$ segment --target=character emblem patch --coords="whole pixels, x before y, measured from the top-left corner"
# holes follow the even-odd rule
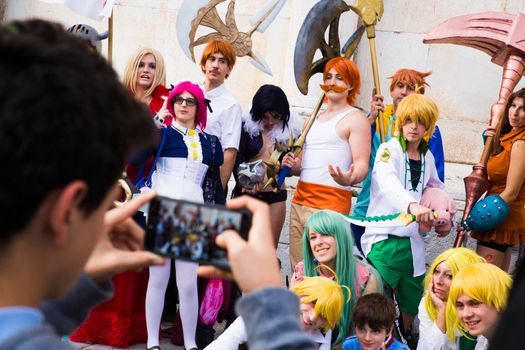
[[[387,148],[385,148],[381,154],[380,159],[380,160],[384,162],[388,162],[390,159],[391,155],[391,151]]]

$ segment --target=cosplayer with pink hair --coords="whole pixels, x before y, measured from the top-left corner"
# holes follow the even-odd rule
[[[197,105],[195,116],[195,124],[202,130],[204,130],[206,125],[207,119],[207,110],[205,102],[204,94],[200,87],[188,81],[184,81],[175,86],[169,95],[167,105],[167,109],[176,120],[177,116],[174,109],[174,99],[179,96],[185,91],[191,94],[196,100],[198,104]]]
[[[174,119],[173,123],[165,129],[165,139],[152,178],[152,188],[156,189],[159,195],[180,199],[204,202],[204,196],[202,186],[209,168],[213,168],[217,174],[223,162],[223,155],[221,145],[217,140],[213,141],[211,135],[202,132],[206,124],[207,112],[203,91],[196,84],[186,81],[177,85],[171,92],[167,101],[167,107]],[[197,278],[197,264],[192,262],[176,260],[175,267],[177,272],[176,279],[180,302],[179,307],[183,327],[184,345],[186,349],[197,349],[195,338],[198,313]],[[147,349],[159,349],[159,330],[162,312],[164,305],[164,297],[170,274],[171,259],[167,259],[165,265],[161,266],[150,267],[150,274],[146,298],[146,319],[148,334]]]

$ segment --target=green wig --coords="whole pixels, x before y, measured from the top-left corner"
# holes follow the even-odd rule
[[[347,286],[350,290],[352,297],[349,302],[343,306],[343,313],[339,325],[339,333],[334,344],[339,344],[347,337],[352,334],[353,330],[351,322],[351,316],[352,310],[357,298],[362,295],[365,287],[362,284],[357,275],[356,265],[359,264],[367,266],[370,272],[376,279],[379,293],[383,293],[382,280],[377,270],[358,257],[353,255],[353,250],[354,244],[349,224],[343,218],[339,213],[329,210],[322,210],[311,215],[305,224],[303,238],[304,274],[309,277],[319,276],[318,266],[314,261],[315,258],[311,250],[309,232],[311,230],[320,234],[334,237],[336,242],[336,258],[335,271],[338,278],[339,285],[343,286]]]

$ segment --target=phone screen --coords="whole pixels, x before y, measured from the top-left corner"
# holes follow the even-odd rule
[[[245,210],[232,210],[220,205],[207,205],[157,196],[150,204],[145,244],[147,249],[160,255],[215,265],[228,270],[227,252],[215,244],[216,237],[226,230],[232,229],[238,232],[246,239],[251,223],[251,213]]]

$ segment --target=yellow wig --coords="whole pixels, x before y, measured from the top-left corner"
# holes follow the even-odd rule
[[[464,336],[469,336],[465,325],[460,319],[455,304],[460,296],[465,295],[479,302],[495,307],[498,312],[502,311],[506,306],[509,292],[512,282],[511,277],[505,272],[496,266],[488,263],[474,263],[463,268],[457,273],[452,282],[446,307],[446,317],[447,335],[452,343],[456,336],[456,330],[459,330]]]
[[[301,298],[301,303],[315,303],[314,310],[315,314],[323,316],[328,321],[323,326],[323,330],[333,329],[339,322],[342,314],[343,306],[350,298],[350,292],[348,288],[346,288],[348,295],[346,302],[341,287],[337,282],[325,277],[319,276],[314,277],[304,277],[304,279],[291,287],[291,290]]]
[[[137,78],[139,70],[140,61],[147,55],[152,55],[155,59],[156,67],[151,86],[145,91],[145,96],[150,96],[158,85],[166,85],[166,74],[164,60],[160,52],[151,48],[142,48],[135,53],[128,62],[125,68],[123,82],[124,86],[134,94],[137,92]]]
[[[432,276],[437,266],[442,262],[446,262],[450,269],[454,279],[459,270],[468,265],[474,263],[482,263],[486,262],[484,258],[480,257],[477,253],[470,249],[461,247],[459,248],[455,248],[447,249],[435,258],[426,275],[424,281],[425,293],[423,299],[424,306],[431,320],[435,321],[437,314],[437,310],[429,295],[429,290],[431,287]]]
[[[414,93],[402,99],[397,108],[395,113],[396,119],[396,124],[395,129],[399,136],[403,134],[402,129],[407,119],[410,119],[425,126],[425,130],[424,139],[428,140],[431,135],[433,134],[439,111],[437,106],[433,100],[419,93]]]

